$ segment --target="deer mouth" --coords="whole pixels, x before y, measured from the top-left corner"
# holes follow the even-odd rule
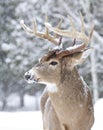
[[[33,76],[33,78],[27,80],[27,81],[29,84],[34,83],[38,83],[40,79],[41,78],[37,78]]]
[[[38,78],[34,75],[33,75],[28,72],[26,72],[24,76],[25,80],[30,84],[32,83],[36,83],[39,82],[40,78]]]
[[[41,78],[34,78],[34,82],[38,83],[40,79]]]

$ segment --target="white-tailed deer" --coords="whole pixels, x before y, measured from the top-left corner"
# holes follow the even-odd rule
[[[41,83],[45,83],[47,86],[44,91],[41,100],[41,107],[43,122],[43,128],[46,130],[90,130],[94,122],[94,115],[92,99],[90,91],[88,87],[79,74],[75,66],[81,63],[86,59],[89,54],[91,49],[87,47],[90,41],[91,35],[92,37],[93,28],[91,29],[89,37],[85,34],[84,23],[82,15],[80,15],[81,17],[81,32],[80,32],[75,29],[73,21],[71,17],[69,17],[70,22],[72,29],[71,31],[67,30],[61,30],[60,28],[61,22],[59,23],[57,27],[53,27],[46,21],[45,23],[46,29],[45,33],[43,33],[37,32],[36,25],[36,21],[34,21],[34,30],[32,30],[26,26],[23,22],[22,20],[21,25],[27,32],[34,34],[34,35],[42,38],[47,39],[53,43],[57,46],[51,50],[47,51],[49,52],[41,58],[38,64],[35,65],[32,69],[25,73],[25,78],[28,82],[29,83],[36,82]],[[83,42],[79,45],[75,45],[75,44],[71,47],[69,47],[64,50],[60,44],[61,40],[60,38],[58,43],[56,39],[60,36],[64,36],[69,37],[75,39],[79,39]],[[54,37],[48,33],[49,30],[55,33]]]

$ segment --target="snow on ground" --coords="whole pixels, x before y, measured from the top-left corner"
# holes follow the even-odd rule
[[[42,121],[41,112],[37,111],[35,112],[0,112],[0,130],[43,130],[42,127]]]
[[[92,130],[103,130],[103,98],[100,99],[95,103],[94,108],[95,122],[93,127]]]
[[[0,112],[0,130],[43,130],[42,125],[42,119],[41,112],[39,111],[36,111],[32,112]],[[92,130],[103,130],[103,99],[99,99],[96,103],[94,107],[95,113],[95,122],[93,127]]]

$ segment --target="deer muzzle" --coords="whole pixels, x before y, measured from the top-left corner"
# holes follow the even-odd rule
[[[30,83],[38,82],[39,78],[37,78],[34,74],[32,69],[30,70],[24,74],[24,77],[27,82]]]

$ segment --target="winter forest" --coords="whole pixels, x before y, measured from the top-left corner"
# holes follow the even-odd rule
[[[76,28],[79,29],[81,25],[79,12],[81,12],[84,18],[85,23],[86,33],[88,34],[92,25],[94,24],[94,30],[92,38],[90,43],[90,47],[93,47],[92,53],[89,57],[83,64],[78,66],[79,72],[86,82],[90,88],[92,92],[94,104],[99,98],[103,98],[103,0],[74,0],[76,1],[70,0],[13,0],[0,0],[0,111],[28,111],[39,110],[40,106],[39,107],[39,102],[41,94],[45,86],[40,84],[28,84],[24,79],[24,73],[33,67],[37,63],[39,58],[47,52],[49,48],[54,47],[49,41],[42,39],[36,37],[27,33],[21,28],[20,24],[20,20],[24,20],[26,25],[33,29],[33,18],[35,18],[37,22],[37,27],[40,32],[44,32],[45,28],[44,24],[45,20],[45,14],[48,14],[48,21],[55,27],[61,18],[63,21],[61,28],[65,29],[69,29],[70,25],[68,18],[68,14],[72,17],[75,23]],[[68,47],[72,45],[73,41],[71,39],[63,37],[63,40],[62,40],[64,47]]]

